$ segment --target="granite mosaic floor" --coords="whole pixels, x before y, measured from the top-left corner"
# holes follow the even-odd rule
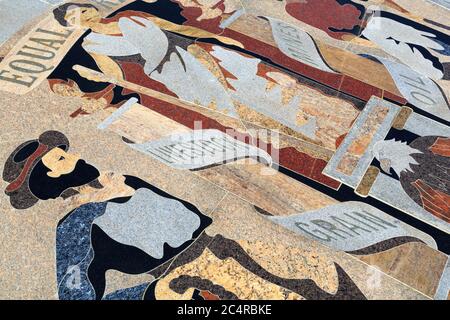
[[[191,0],[0,0],[0,161],[2,168],[0,203],[0,299],[106,299],[110,300],[163,299],[277,299],[339,300],[358,299],[450,299],[450,105],[450,0]]]

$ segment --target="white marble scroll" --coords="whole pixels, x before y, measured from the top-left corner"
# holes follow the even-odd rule
[[[181,169],[195,170],[213,165],[231,162],[245,158],[255,158],[272,166],[272,158],[268,153],[261,149],[237,140],[223,132],[213,129],[208,130],[197,130],[187,133],[175,134],[157,141],[151,141],[139,144],[129,144],[130,147],[146,154],[174,168]]]
[[[379,141],[383,141],[391,128],[392,124],[400,109],[398,106],[374,96],[369,101],[355,122],[350,131],[333,156],[323,171],[323,173],[353,188],[357,187],[372,162],[373,158],[372,147]],[[361,129],[368,117],[380,107],[385,107],[389,110],[373,137],[370,143],[365,150],[364,154],[360,158],[356,167],[350,176],[339,171],[338,166],[347,153],[353,142],[361,136]]]

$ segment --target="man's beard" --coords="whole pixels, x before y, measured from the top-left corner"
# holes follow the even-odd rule
[[[38,198],[42,200],[55,199],[63,194],[63,192],[69,189],[85,185],[91,183],[98,187],[99,184],[94,182],[100,175],[99,171],[93,166],[87,163],[83,160],[78,160],[73,171],[67,174],[62,175],[57,178],[52,178],[47,175],[48,169],[41,162],[37,164],[30,176],[29,183],[31,192]]]

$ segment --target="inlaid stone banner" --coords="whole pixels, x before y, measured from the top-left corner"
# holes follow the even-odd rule
[[[36,87],[49,76],[52,71],[56,68],[67,52],[75,43],[82,34],[88,29],[82,26],[65,23],[62,24],[55,18],[57,15],[54,10],[54,15],[48,15],[24,37],[20,40],[8,54],[0,63],[0,84],[1,90],[19,94],[26,94]],[[116,2],[109,2],[107,9],[112,10],[126,4],[127,0],[113,0]],[[46,7],[58,11],[50,6],[48,1],[30,1],[31,6],[35,5]],[[13,10],[9,6],[13,1],[4,1],[5,6],[3,10]],[[53,5],[64,1],[54,1]],[[94,6],[87,1],[87,6]]]
[[[76,29],[64,28],[55,21],[53,17],[49,16],[24,39],[21,40],[21,45],[1,61],[0,66],[0,78],[2,90],[8,91],[13,93],[24,94],[28,93],[48,77],[64,56],[68,49],[72,46],[85,30],[81,29]]]
[[[384,141],[380,141],[374,146],[373,153],[375,157],[374,164],[379,166],[382,172],[375,181],[369,194],[425,221],[449,233],[449,220],[448,191],[448,167],[449,161],[448,144],[450,140],[450,128],[416,114],[411,114],[401,131],[393,129]]]
[[[0,244],[0,299],[87,300],[448,300],[450,295],[450,107],[450,36],[447,0],[282,0],[0,0],[0,165]]]

